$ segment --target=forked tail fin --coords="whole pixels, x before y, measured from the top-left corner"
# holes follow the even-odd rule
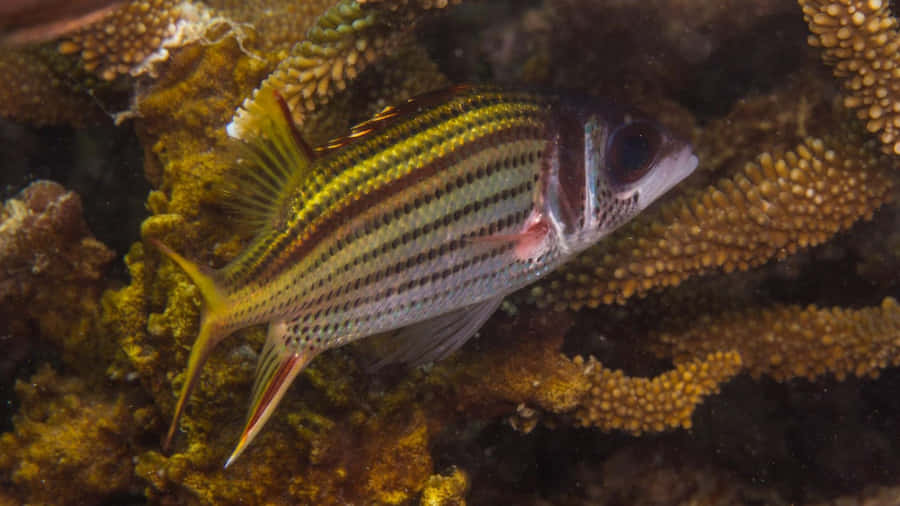
[[[226,336],[222,331],[219,323],[226,310],[226,300],[213,277],[198,265],[186,259],[156,239],[148,239],[152,244],[174,262],[179,265],[198,287],[204,300],[204,309],[199,332],[191,350],[185,381],[182,387],[175,409],[172,421],[163,444],[163,451],[168,451],[179,421],[182,415],[187,401],[199,377],[203,366],[213,348]]]

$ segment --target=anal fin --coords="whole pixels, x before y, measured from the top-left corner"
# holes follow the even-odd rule
[[[399,329],[387,337],[386,348],[390,351],[369,367],[371,371],[393,363],[403,363],[417,365],[442,359],[460,348],[477,332],[500,305],[504,297],[499,296],[452,311],[430,319]]]
[[[277,406],[298,373],[317,355],[318,351],[310,349],[294,349],[285,345],[285,335],[288,329],[284,321],[270,323],[267,339],[257,365],[256,374],[251,402],[244,428],[235,449],[224,465],[227,469],[244,451],[274,412]]]

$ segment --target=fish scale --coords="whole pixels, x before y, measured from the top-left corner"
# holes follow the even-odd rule
[[[541,93],[464,86],[422,96],[398,107],[392,107],[352,129],[349,135],[314,151],[305,145],[291,122],[289,111],[277,95],[257,98],[266,114],[259,134],[246,142],[244,174],[247,185],[233,196],[260,231],[243,252],[221,270],[209,274],[160,243],[158,247],[185,270],[200,288],[206,307],[165,445],[169,443],[203,364],[215,345],[235,330],[259,323],[269,323],[268,337],[259,358],[247,423],[227,465],[240,455],[268,419],[296,375],[320,352],[370,335],[390,333],[392,346],[381,362],[436,360],[458,348],[480,328],[506,295],[533,282],[630,219],[693,170],[697,162],[689,147],[635,112],[607,102]]]
[[[248,281],[263,284],[279,271],[264,271],[270,263],[291,254],[292,248],[307,245],[307,239],[338,211],[363,196],[433,164],[438,159],[451,157],[461,149],[468,150],[481,136],[501,130],[510,130],[516,126],[531,126],[536,129],[542,126],[540,117],[545,106],[533,95],[529,100],[517,101],[517,95],[487,94],[482,97],[460,98],[425,114],[390,128],[382,134],[352,145],[346,149],[324,157],[317,165],[322,167],[305,182],[304,193],[314,195],[311,199],[298,198],[287,214],[295,217],[283,231],[276,231],[274,236],[261,238],[248,248],[248,254],[242,255],[227,267],[224,276],[236,289]],[[464,108],[468,111],[463,115],[451,116],[451,110]],[[392,143],[391,139],[404,139]]]

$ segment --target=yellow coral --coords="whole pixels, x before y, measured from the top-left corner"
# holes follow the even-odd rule
[[[578,425],[606,430],[619,429],[635,434],[690,427],[692,414],[704,398],[718,391],[719,387],[742,370],[741,356],[737,352],[715,349],[699,359],[686,360],[671,370],[653,378],[629,377],[624,371],[605,368],[593,356],[586,360],[580,356],[570,359],[558,352],[563,336],[571,324],[570,317],[562,313],[543,318],[526,318],[516,324],[537,335],[518,339],[514,347],[501,343],[465,358],[464,363],[454,368],[436,367],[428,381],[452,386],[457,409],[469,412],[480,409],[515,411],[512,420],[513,427],[525,433],[530,432],[542,414],[572,416]],[[519,330],[515,328],[495,333],[515,335]]]
[[[127,399],[122,395],[112,397],[88,386],[81,379],[60,377],[48,366],[44,366],[30,381],[17,383],[17,392],[24,405],[15,419],[15,431],[0,436],[0,471],[12,484],[21,504],[91,504],[113,493],[129,492],[138,486],[129,455],[136,440],[153,420],[153,411],[144,407],[136,408],[134,399]]]
[[[841,79],[845,91],[844,106],[857,110],[858,117],[864,121],[869,132],[877,133],[887,152],[900,155],[900,81],[897,77],[897,69],[900,64],[900,33],[897,28],[897,19],[891,15],[888,2],[876,0],[799,0],[812,35],[808,39],[810,46],[822,48],[823,59],[834,66],[834,74]]]
[[[689,277],[720,269],[726,272],[745,270],[774,258],[782,259],[802,248],[819,244],[860,219],[867,218],[888,199],[893,182],[887,175],[891,166],[890,159],[873,154],[850,139],[839,141],[809,138],[783,155],[761,154],[756,163],[748,163],[741,172],[693,195],[684,196],[636,220],[599,245],[591,249],[550,277],[548,281],[532,290],[532,295],[543,305],[577,308],[624,301],[634,295],[646,293],[654,288],[677,285]]]
[[[900,306],[894,298],[887,298],[877,307],[854,309],[781,306],[768,309],[753,308],[712,316],[708,315],[700,316],[683,332],[660,334],[661,352],[683,360],[719,350],[738,349],[747,370],[755,376],[766,375],[781,381],[798,377],[813,379],[827,373],[834,374],[839,380],[849,375],[862,376],[876,376],[886,367],[900,365]]]
[[[676,368],[651,379],[626,377],[622,371],[613,371],[603,368],[601,364],[591,357],[585,366],[585,373],[592,385],[590,393],[576,412],[576,421],[585,426],[595,426],[605,430],[620,429],[636,435],[646,432],[657,432],[673,428],[691,428],[693,411],[703,398],[718,391],[720,385],[740,372],[742,361],[738,352],[712,352],[703,359],[678,364]],[[583,362],[576,356],[576,364]]]
[[[256,131],[255,118],[262,113],[254,98],[257,93],[269,93],[274,89],[283,95],[291,110],[298,125],[303,125],[307,114],[318,109],[337,93],[343,91],[366,67],[387,54],[409,44],[409,33],[423,10],[428,10],[430,6],[405,6],[401,10],[397,6],[363,5],[355,0],[341,0],[318,18],[304,38],[253,93],[241,104],[228,128],[233,137],[244,138]]]
[[[426,480],[424,489],[420,501],[420,506],[466,506],[465,495],[469,487],[469,479],[466,473],[459,469],[453,469],[449,476],[437,475],[433,475]]]
[[[343,0],[319,17],[314,25],[307,33],[306,39],[295,47],[290,56],[282,61],[250,98],[246,99],[229,126],[231,136],[242,138],[255,132],[254,118],[263,113],[254,100],[257,93],[270,93],[275,90],[282,94],[294,114],[298,124],[302,124],[303,114],[316,109],[337,91],[342,90],[358,75],[361,69],[375,60],[395,38],[385,36],[383,30],[376,29],[378,11],[361,7],[353,0]]]

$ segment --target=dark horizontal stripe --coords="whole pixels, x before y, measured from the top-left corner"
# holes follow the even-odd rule
[[[405,233],[400,237],[388,242],[383,243],[380,248],[370,250],[349,260],[336,269],[336,272],[341,273],[416,240],[423,235],[428,234],[479,211],[486,207],[520,195],[524,192],[532,192],[533,182],[527,181],[517,186],[505,189],[488,196],[478,201],[467,204],[455,215],[446,215],[433,220]],[[387,225],[389,219],[400,219],[404,216],[413,212],[418,207],[414,206],[410,208],[397,208],[402,212],[398,214],[389,212],[369,221],[370,226],[363,227],[364,233],[342,239],[319,256],[309,270],[313,270],[321,265],[342,248],[348,247],[378,231],[376,227],[379,223]],[[437,193],[450,193],[450,188],[455,187],[461,191],[462,186],[458,186],[456,181],[467,178],[462,177],[445,185],[442,189],[436,190]],[[330,276],[320,279],[312,289],[317,289],[332,280]],[[476,179],[466,184],[473,184],[477,182],[477,177]],[[386,217],[392,214],[391,218]]]
[[[334,155],[321,158],[316,162],[322,173],[338,174],[374,157],[397,144],[397,140],[410,137],[409,130],[414,130],[416,135],[435,129],[445,122],[459,115],[460,108],[465,109],[465,114],[474,116],[473,124],[444,134],[431,136],[428,143],[424,143],[421,149],[428,149],[432,144],[446,140],[474,126],[523,116],[521,111],[484,118],[478,117],[481,110],[503,104],[523,106],[538,106],[543,100],[540,96],[527,93],[503,94],[492,92],[464,95],[458,99],[464,103],[449,102],[411,118],[397,126],[398,132],[393,128],[381,135],[366,136],[367,141],[336,151]],[[241,284],[258,277],[259,273],[265,272],[267,260],[277,259],[306,228],[335,202],[323,203],[318,209],[304,209],[304,214],[310,216],[309,220],[300,220],[291,225],[291,230],[285,233],[273,230],[274,234],[253,242],[243,254],[227,267],[226,279],[231,284]],[[324,187],[308,187],[315,179],[311,179],[303,189],[306,194],[315,194]],[[361,174],[365,178],[352,182],[357,186],[376,174]],[[339,189],[335,192],[339,198],[346,193]]]
[[[470,236],[480,236],[487,235],[501,228],[500,224],[516,218],[517,213],[512,213],[484,226],[482,231],[476,234],[463,234],[458,238],[444,242],[440,245],[429,249],[417,255],[426,257],[441,256],[462,246]],[[373,282],[378,282],[392,271],[392,275],[397,275],[407,269],[400,269],[399,266],[407,263],[409,259],[405,259],[381,271],[381,277],[375,275],[372,281],[367,281],[361,285],[352,286],[348,284],[321,295],[317,298],[304,304],[302,308],[319,305],[324,301],[340,296],[351,289],[357,289],[364,288]],[[522,185],[493,194],[480,201],[483,207],[502,198],[510,198],[530,190],[530,183],[523,183]],[[277,308],[282,310],[307,296],[310,291],[320,288],[327,282],[331,281],[331,277],[324,277],[313,287],[303,292],[294,294],[290,300],[284,301]],[[377,253],[378,257],[402,245],[391,242],[382,245]],[[357,264],[355,260],[343,265],[338,271],[344,273]],[[436,229],[440,226],[446,226],[450,223],[441,225],[446,216],[430,223]],[[468,213],[476,212],[475,205]],[[419,229],[429,226],[428,223]],[[520,221],[525,217],[519,216]]]
[[[431,260],[453,252],[465,245],[467,241],[474,237],[483,237],[512,224],[518,221],[523,221],[530,209],[509,214],[486,225],[479,231],[475,233],[464,233],[449,241],[443,243],[438,247],[432,248],[417,255],[412,263],[407,259],[395,263],[377,272],[371,273],[364,278],[358,278],[354,281],[320,296],[315,300],[308,303],[305,307],[315,306],[327,301],[343,295],[351,291],[362,290],[387,278],[401,276],[404,272],[417,266],[427,260]],[[378,299],[394,295],[395,288],[390,288],[368,297],[358,298],[343,305],[345,310],[352,306],[371,302]],[[439,281],[447,276],[441,273],[447,272],[456,266],[452,267],[406,282],[415,286],[424,286],[429,282]],[[332,306],[323,311],[304,317],[304,321],[326,316],[339,306]],[[501,249],[510,249],[506,245]]]
[[[296,290],[290,299],[282,300],[277,307],[270,308],[270,312],[281,311],[307,296],[312,291],[322,287],[325,283],[331,281],[331,276],[320,278],[315,286],[307,287],[301,292],[296,292],[298,280],[322,265],[338,251],[366,239],[382,227],[413,212],[420,206],[442,197],[455,191],[460,191],[470,185],[477,184],[481,178],[493,176],[499,171],[513,170],[525,163],[540,163],[534,158],[540,154],[526,152],[498,160],[488,166],[482,166],[478,170],[463,174],[430,193],[416,198],[421,200],[419,206],[398,206],[369,220],[362,229],[363,233],[349,235],[339,240],[325,251],[301,273],[295,276],[291,287],[285,287],[267,300],[278,299],[285,290]],[[460,210],[458,216],[450,215],[442,216],[406,233],[392,241],[383,243],[380,248],[370,250],[349,260],[339,267],[335,272],[342,273],[373,258],[387,253],[427,233],[448,225],[456,219],[462,219],[486,207],[533,190],[535,180],[529,180],[512,187],[498,191],[478,201],[467,204]],[[253,313],[261,306],[262,302],[241,309],[237,316],[241,318]]]
[[[260,262],[252,276],[258,276],[263,279],[272,279],[280,273],[285,266],[289,267],[295,265],[328,234],[340,228],[341,224],[386,199],[415,185],[419,184],[462,159],[466,159],[487,148],[526,138],[530,134],[532,138],[538,138],[537,132],[530,126],[519,126],[491,133],[463,146],[456,151],[436,159],[429,164],[414,170],[404,177],[399,178],[335,211],[318,223],[311,223],[315,228],[309,237],[298,243],[295,238],[291,242],[295,247],[286,247],[279,257],[274,257],[268,262]],[[295,234],[302,233],[298,229]]]
[[[441,282],[453,275],[496,257],[511,249],[515,245],[507,244],[500,247],[492,249],[475,257],[470,258],[439,271],[410,281],[398,288],[389,288],[372,295],[355,299],[340,306],[334,306],[314,315],[308,315],[303,318],[303,323],[296,324],[291,327],[292,332],[304,336],[308,333],[327,333],[333,326],[336,331],[352,320],[345,320],[339,323],[325,324],[304,325],[305,322],[327,316],[335,311],[347,312],[349,308],[373,303],[378,300],[401,294],[410,290]],[[380,315],[396,312],[405,305],[401,305],[396,308],[389,308],[378,314],[369,314],[361,318],[354,319],[352,322],[357,325],[361,322],[366,322]],[[488,273],[472,279],[478,280],[493,273]],[[467,280],[462,283],[464,285],[471,280]],[[442,293],[448,293],[448,289]]]

